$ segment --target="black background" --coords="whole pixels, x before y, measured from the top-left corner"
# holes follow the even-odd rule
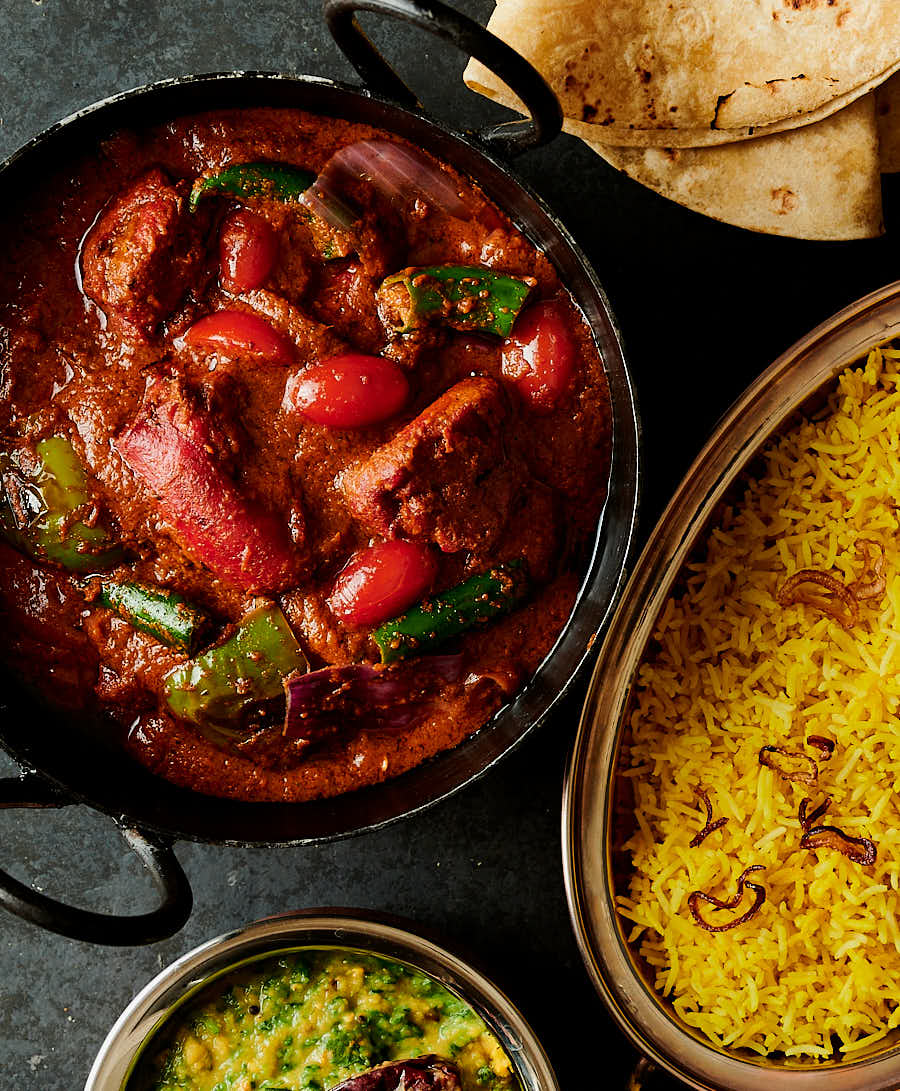
[[[590,987],[572,939],[563,892],[559,845],[559,803],[564,766],[583,696],[579,692],[518,753],[455,799],[379,833],[313,849],[244,850],[185,844],[177,850],[196,892],[195,914],[178,937],[145,949],[99,949],[40,932],[9,916],[0,916],[0,1088],[63,1091],[80,1088],[106,1031],[131,997],[161,967],[202,940],[265,915],[307,905],[345,905],[402,913],[436,929],[474,954],[522,1009],[544,1042],[566,1091],[583,1086],[623,1088],[635,1058]],[[560,137],[548,147],[523,157],[516,166],[557,211],[598,269],[622,328],[643,415],[646,475],[642,507],[642,539],[721,412],[753,377],[804,332],[857,297],[899,276],[900,180],[885,179],[886,238],[829,245],[760,236],[715,223],[665,201],[618,174],[572,138]],[[2,0],[0,7],[0,158],[56,119],[107,94],[165,76],[240,68],[307,72],[355,83],[355,75],[329,39],[314,0],[208,0],[131,3],[126,0]],[[107,820],[83,810],[0,813],[0,864],[43,890],[89,907],[128,913],[152,906],[147,880]],[[373,38],[420,95],[428,111],[460,128],[505,115],[461,85],[464,57],[412,30],[364,18]],[[490,0],[457,0],[457,6],[484,23],[491,11]],[[0,775],[14,775],[14,764],[0,755]]]

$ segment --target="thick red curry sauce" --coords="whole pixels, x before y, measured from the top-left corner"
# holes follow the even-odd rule
[[[523,685],[553,644],[573,606],[605,494],[609,464],[610,412],[604,373],[590,333],[549,263],[470,182],[442,166],[467,209],[467,218],[449,215],[420,192],[386,195],[364,178],[346,180],[344,196],[357,213],[348,254],[325,257],[310,219],[296,202],[209,192],[192,212],[188,200],[193,181],[237,163],[288,163],[317,174],[339,149],[360,141],[396,139],[368,127],[293,111],[256,109],[191,116],[145,132],[119,132],[45,183],[6,216],[0,268],[0,421],[4,449],[28,454],[46,437],[66,437],[89,475],[92,504],[79,518],[109,525],[124,554],[108,575],[178,592],[214,619],[208,642],[223,639],[260,600],[279,604],[312,669],[380,661],[372,635],[378,608],[361,611],[358,625],[342,606],[339,575],[360,552],[394,539],[416,542],[424,559],[414,575],[432,596],[504,561],[523,561],[529,594],[510,614],[442,644],[439,652],[461,656],[452,681],[438,681],[402,728],[368,721],[363,708],[304,749],[279,743],[283,701],[229,730],[208,731],[173,717],[164,700],[165,677],[189,659],[99,604],[92,580],[0,542],[2,658],[57,704],[111,712],[132,755],[159,774],[203,793],[258,800],[302,800],[340,793],[399,774],[474,732]],[[526,280],[533,288],[509,340],[432,323],[410,336],[391,331],[374,293],[386,276],[408,267],[452,264],[482,266]],[[307,369],[350,353],[385,358],[392,366],[381,423],[337,427],[306,417],[298,405]],[[216,498],[151,448],[151,468],[136,474],[134,449],[149,426],[189,433],[223,497]],[[428,666],[414,654],[385,669],[410,678]],[[233,313],[225,327],[196,325],[221,310]],[[336,419],[325,383],[323,419]],[[205,563],[204,548],[218,550],[214,566]]]

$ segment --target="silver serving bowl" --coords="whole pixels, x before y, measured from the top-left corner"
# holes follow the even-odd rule
[[[509,1057],[523,1091],[561,1091],[545,1052],[525,1019],[504,993],[477,969],[429,939],[400,927],[395,919],[353,910],[328,908],[308,910],[265,919],[208,941],[187,953],[151,980],[133,999],[108,1034],[91,1069],[83,1091],[121,1091],[140,1053],[179,1005],[199,989],[242,963],[304,948],[337,948],[361,951],[408,964],[457,994],[483,1019]]]
[[[632,684],[657,617],[684,562],[724,496],[766,440],[844,369],[874,346],[900,334],[900,285],[899,281],[861,299],[818,327],[782,356],[752,384],[725,415],[676,492],[650,538],[615,613],[595,667],[568,774],[563,802],[563,859],[569,907],[581,953],[595,987],[623,1031],[646,1056],[695,1088],[737,1091],[822,1091],[886,1091],[900,1087],[900,1045],[895,1036],[853,1055],[853,1060],[818,1063],[756,1059],[748,1053],[720,1050],[679,1019],[642,974],[637,958],[629,947],[615,905],[613,883],[613,806],[617,764]]]

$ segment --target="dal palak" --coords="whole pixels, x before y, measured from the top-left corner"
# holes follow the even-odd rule
[[[506,1054],[483,1020],[461,999],[419,970],[360,952],[337,949],[305,949],[254,963],[219,979],[167,1025],[140,1060],[127,1091],[329,1091],[340,1086],[348,1091],[392,1091],[397,1084],[411,1091],[513,1091],[519,1087]],[[420,1065],[391,1064],[422,1057]]]

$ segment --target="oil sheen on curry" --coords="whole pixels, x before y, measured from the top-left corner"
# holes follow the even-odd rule
[[[297,801],[337,794],[399,774],[477,731],[529,678],[551,647],[573,607],[603,502],[609,466],[610,408],[603,369],[590,332],[549,263],[469,181],[409,144],[365,126],[288,110],[259,109],[198,115],[139,132],[118,132],[32,192],[7,215],[0,269],[0,556],[3,659],[59,706],[110,716],[130,753],[156,773],[201,792],[234,798]]]

